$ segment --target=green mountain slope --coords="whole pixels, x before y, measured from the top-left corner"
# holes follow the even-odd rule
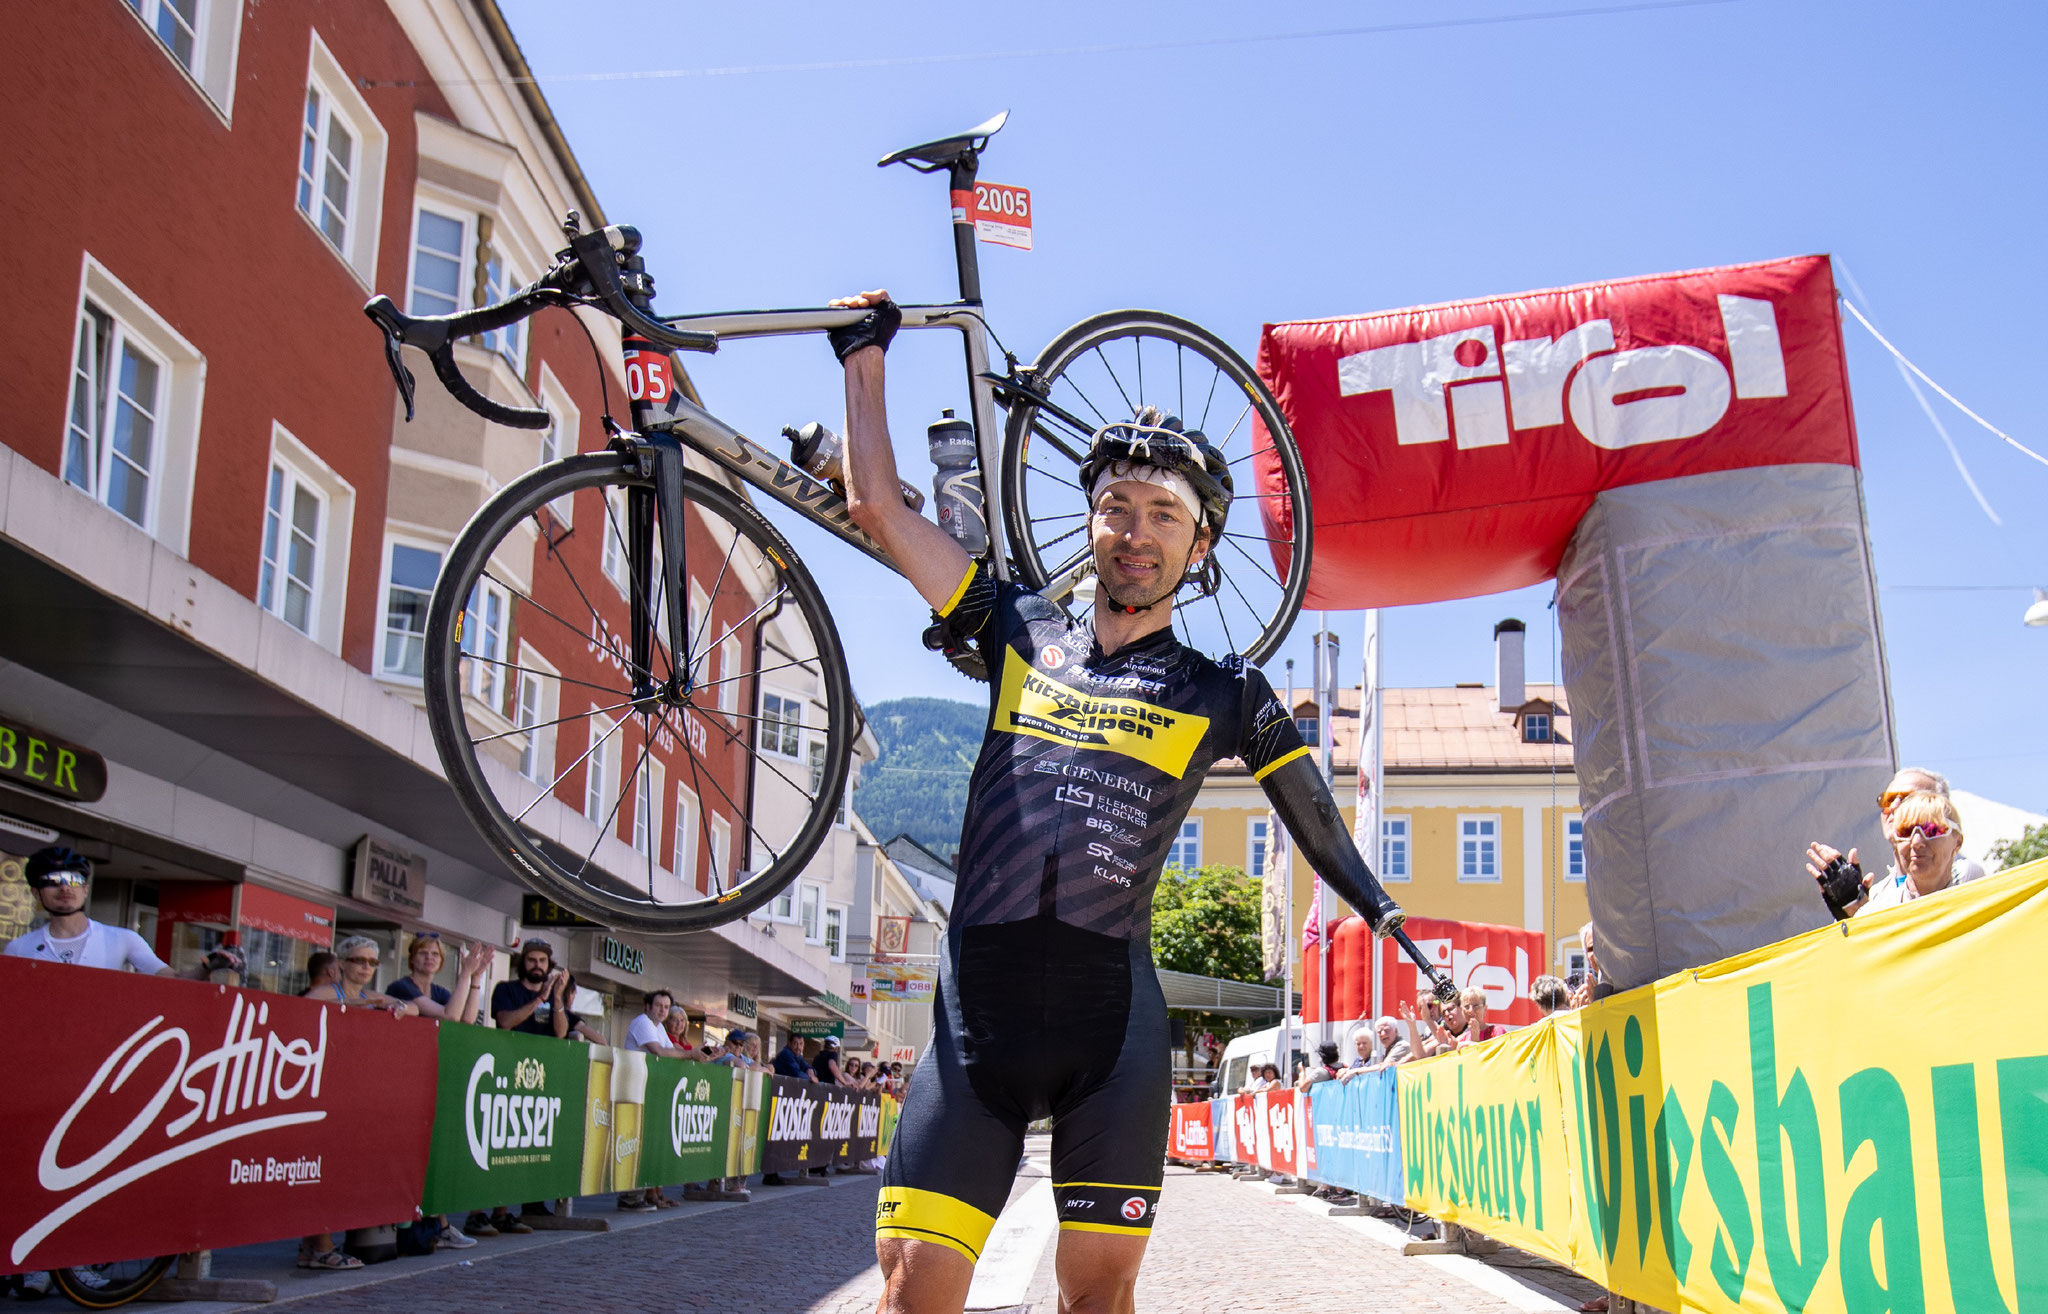
[[[906,698],[869,705],[866,710],[881,749],[880,757],[864,769],[854,796],[854,807],[872,832],[882,841],[904,832],[933,851],[950,858],[955,854],[971,769],[986,730],[986,707],[947,699]]]

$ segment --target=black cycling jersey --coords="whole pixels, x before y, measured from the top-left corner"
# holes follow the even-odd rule
[[[977,562],[940,614],[978,644],[990,682],[990,726],[970,783],[931,1044],[915,1070],[887,1163],[877,1216],[878,1236],[939,1242],[975,1260],[1012,1186],[1028,1122],[1053,1117],[1053,1178],[1062,1228],[1148,1235],[1162,1178],[1171,1076],[1165,1009],[1150,957],[1150,902],[1165,859],[1212,763],[1238,757],[1260,782],[1306,861],[1377,926],[1393,909],[1359,855],[1293,721],[1261,673],[1235,657],[1216,662],[1180,644],[1166,628],[1105,655],[1088,618],[1074,621],[1059,606],[1013,583],[998,582]]]

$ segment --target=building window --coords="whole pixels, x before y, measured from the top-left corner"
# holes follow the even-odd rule
[[[1298,709],[1294,719],[1297,729],[1306,745],[1313,747],[1320,747],[1320,719],[1314,706],[1309,706],[1306,710]]]
[[[526,733],[519,764],[520,774],[533,782],[545,785],[552,783],[555,760],[555,726],[548,724],[556,719],[560,681],[551,677],[554,673],[531,648],[523,646],[520,652],[515,705],[515,725]]]
[[[770,904],[769,918],[773,921],[793,924],[796,920],[796,891],[794,887],[785,887]]]
[[[466,606],[461,637],[461,650],[471,657],[465,682],[469,693],[494,712],[503,713],[503,701],[506,642],[510,606],[509,597],[503,587],[486,578],[474,585]]]
[[[282,462],[273,462],[270,473],[263,534],[258,603],[303,633],[313,634],[316,620],[315,596],[322,523],[326,515],[323,495],[308,481]]]
[[[586,774],[583,807],[584,815],[593,823],[603,826],[612,810],[610,801],[613,793],[612,764],[615,748],[615,725],[602,716],[593,713],[590,728],[590,749],[585,762]]]
[[[1500,879],[1498,846],[1499,840],[1499,820],[1497,816],[1461,816],[1458,821],[1460,850],[1459,880],[1470,882],[1496,882]]]
[[[799,756],[802,736],[803,704],[801,700],[765,691],[761,698],[759,745],[762,750],[793,759]],[[818,787],[820,772],[814,769],[813,792]]]
[[[650,756],[640,763],[635,775],[632,834],[632,848],[644,856],[652,856],[658,830],[660,800],[664,791],[663,767]]]
[[[737,877],[730,867],[731,829],[730,822],[723,816],[713,814],[709,823],[710,839],[710,858],[714,880],[721,889],[729,888],[737,883]]]
[[[1584,823],[1581,817],[1572,817],[1566,823],[1566,867],[1565,880],[1583,883],[1586,879],[1586,870],[1584,840]]]
[[[719,708],[730,718],[736,718],[738,713],[743,660],[741,641],[735,636],[728,636],[720,643]]]
[[[479,251],[479,305],[494,305],[518,289],[519,284],[510,274],[503,254],[486,246]],[[503,356],[519,374],[524,374],[523,336],[521,323],[516,323],[484,333],[480,340],[484,347]]]
[[[1386,816],[1381,821],[1381,857],[1380,876],[1383,881],[1407,881],[1411,879],[1410,866],[1410,818],[1406,816]]]
[[[387,578],[384,635],[381,663],[382,674],[419,680],[423,671],[424,638],[428,608],[442,561],[439,552],[396,542],[391,546]]]
[[[696,888],[698,883],[697,864],[699,824],[699,802],[697,796],[686,786],[679,784],[677,792],[672,862],[672,869],[686,888]]]
[[[1247,826],[1247,853],[1246,872],[1252,879],[1264,879],[1269,848],[1270,824],[1269,817],[1259,816],[1251,819]]]
[[[362,281],[373,275],[387,135],[356,88],[356,83],[340,67],[315,33],[296,152],[295,207]]]
[[[218,0],[126,0],[131,12],[157,39],[163,49],[208,98],[225,120],[231,105],[239,31],[241,4]]]
[[[1559,949],[1567,984],[1575,988],[1584,980],[1587,968],[1587,957],[1578,940],[1560,942]]]
[[[170,375],[169,363],[118,319],[89,300],[81,313],[72,376],[72,393],[66,444],[65,479],[146,531],[151,530]]]
[[[605,493],[606,505],[606,524],[603,530],[601,553],[601,571],[612,583],[622,597],[627,596],[630,580],[629,555],[626,548],[627,516],[626,495],[624,489],[608,488]]]
[[[1166,867],[1178,866],[1185,871],[1193,871],[1201,865],[1201,821],[1197,819],[1185,819],[1181,825],[1179,833],[1167,856]]]
[[[466,221],[461,218],[422,206],[416,211],[411,288],[408,307],[413,315],[449,315],[463,309],[462,278],[468,241]]]
[[[835,905],[826,907],[824,911],[824,940],[831,962],[845,962],[844,931],[846,909]]]
[[[358,144],[346,118],[336,113],[332,99],[316,84],[307,89],[301,136],[297,205],[338,252],[347,250],[355,193],[354,174],[358,164]]]
[[[801,886],[799,897],[799,921],[802,926],[806,943],[817,944],[824,942],[821,917],[822,899],[822,888],[816,885],[806,883]]]
[[[202,20],[201,0],[128,0],[129,5],[155,34],[178,63],[196,76],[200,73],[200,27]]]
[[[1551,743],[1551,717],[1546,713],[1529,712],[1525,714],[1523,720],[1523,741],[1529,743]]]

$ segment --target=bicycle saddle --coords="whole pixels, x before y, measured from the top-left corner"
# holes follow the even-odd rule
[[[1005,110],[986,121],[960,134],[902,149],[887,156],[878,162],[878,168],[897,163],[907,163],[920,172],[930,172],[949,166],[962,157],[983,149],[991,137],[1004,126],[1009,111]]]

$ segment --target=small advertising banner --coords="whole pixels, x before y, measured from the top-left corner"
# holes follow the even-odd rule
[[[1216,1156],[1211,1119],[1211,1103],[1205,1102],[1185,1103],[1170,1106],[1169,1157],[1188,1162],[1207,1162]]]
[[[591,1072],[588,1046],[574,1042],[454,1024],[439,1027],[439,1084],[434,1100],[432,1144],[421,1207],[429,1214],[451,1213],[578,1194],[583,1172],[587,1095]],[[384,1084],[381,1053],[369,1063],[379,1087]],[[371,1105],[381,1120],[389,1117],[388,1099]],[[410,1215],[410,1209],[384,1216],[384,1221]],[[290,1234],[294,1229],[273,1228],[266,1235]]]
[[[615,1142],[612,1091],[613,1061],[610,1047],[577,1044],[575,1048],[587,1058],[588,1067],[583,1123],[583,1148],[578,1188],[578,1194],[595,1194],[613,1190],[612,1151]]]
[[[419,1198],[434,1100],[436,1030],[432,1023],[261,992],[0,957],[0,996],[32,1007],[35,1034],[57,1040],[33,1045],[33,1061],[18,1062],[6,1085],[6,1135],[0,1138],[0,1194],[8,1203],[0,1271],[31,1270],[258,1242],[299,1234],[409,1219]]]
[[[867,967],[871,1002],[899,1002],[929,1004],[933,1001],[937,978],[937,968],[927,966],[912,966],[900,963],[871,962]]]
[[[1297,1113],[1297,1091],[1285,1089],[1258,1093],[1255,1097],[1259,1107],[1261,1148],[1264,1152],[1259,1164],[1272,1171],[1292,1175],[1301,1172],[1301,1141]]]
[[[705,1181],[725,1176],[733,1121],[735,1085],[733,1070],[728,1066],[658,1057],[645,1057],[644,1107],[638,1118],[641,1130],[636,1176],[617,1178],[644,1186]],[[614,1116],[624,1137],[624,1105],[615,1105]]]
[[[818,1133],[826,1093],[835,1088],[816,1083],[769,1075],[765,1083],[766,1103],[760,1169],[768,1173],[801,1171],[827,1162]]]
[[[1255,1093],[1240,1092],[1231,1098],[1231,1115],[1230,1120],[1235,1161],[1247,1164],[1262,1164],[1260,1130],[1262,1119],[1256,1104],[1257,1097]]]
[[[745,1176],[761,1170],[761,1124],[771,1076],[764,1071],[750,1070],[734,1074],[732,1096],[732,1131],[728,1138],[726,1176]]]
[[[885,1094],[881,1098],[881,1108],[877,1140],[880,1153],[886,1154],[891,1146],[896,1125],[900,1115],[901,1103],[895,1097]]]
[[[1233,1124],[1232,1111],[1234,1100],[1230,1098],[1218,1098],[1210,1101],[1210,1123],[1215,1144],[1214,1157],[1218,1162],[1233,1163],[1244,1161],[1237,1150],[1237,1141]]]
[[[1358,1192],[1387,1203],[1400,1204],[1404,1198],[1397,1114],[1397,1074],[1393,1068],[1354,1077],[1349,1082],[1323,1081],[1310,1088],[1311,1112],[1306,1122],[1313,1148],[1312,1162],[1306,1171],[1316,1181]]]
[[[874,1157],[879,1133],[881,1109],[879,1092],[828,1086],[820,1115],[820,1140],[831,1161],[842,1166],[857,1164]]]

